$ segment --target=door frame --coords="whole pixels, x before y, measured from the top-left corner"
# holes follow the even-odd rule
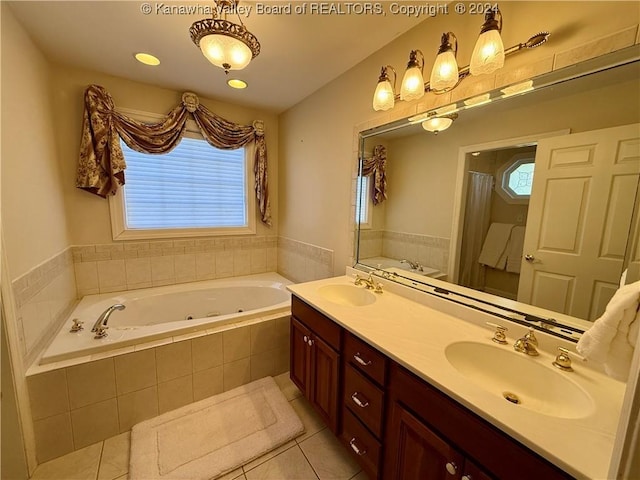
[[[454,199],[452,229],[450,238],[449,257],[447,276],[449,282],[457,284],[459,278],[460,256],[466,201],[465,203],[468,187],[467,172],[469,168],[468,154],[478,151],[497,150],[530,146],[537,144],[540,139],[557,136],[571,134],[571,129],[562,129],[560,130],[552,131],[529,135],[504,139],[478,144],[468,145],[459,147],[458,154]]]

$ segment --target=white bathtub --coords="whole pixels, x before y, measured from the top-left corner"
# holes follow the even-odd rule
[[[276,273],[262,274],[113,293],[87,296],[80,301],[40,359],[41,365],[133,345],[143,344],[152,340],[195,332],[268,315],[287,312],[290,308],[290,293],[285,289],[290,282]],[[107,336],[101,339],[95,339],[91,329],[96,320],[105,309],[114,304],[124,304],[126,309],[114,311],[109,318]],[[82,331],[70,333],[74,318],[84,322]]]

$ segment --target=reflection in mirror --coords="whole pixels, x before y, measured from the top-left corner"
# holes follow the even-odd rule
[[[387,200],[375,206],[367,204],[367,223],[360,224],[357,251],[357,266],[385,270],[384,275],[428,291],[431,286],[457,293],[483,308],[499,304],[507,317],[527,320],[538,317],[555,321],[556,334],[580,332],[600,315],[627,271],[626,284],[639,278],[640,255],[638,209],[640,166],[640,101],[638,85],[640,70],[638,60],[471,109],[460,110],[451,128],[436,135],[425,131],[419,123],[404,122],[363,133],[361,158],[366,157],[379,145],[386,147]],[[366,201],[370,182],[359,197]],[[509,311],[524,312],[515,316]]]

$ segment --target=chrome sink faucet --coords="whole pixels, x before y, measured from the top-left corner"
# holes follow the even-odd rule
[[[107,323],[111,314],[116,310],[124,310],[126,307],[122,304],[114,304],[106,309],[98,318],[94,324],[91,331],[96,333],[94,338],[98,339],[107,336]]]
[[[514,343],[514,350],[521,353],[524,353],[530,356],[538,356],[539,354],[537,350],[538,342],[535,336],[533,327],[531,328],[528,333]]]
[[[399,261],[401,262],[399,263],[404,263],[408,264],[411,269],[420,271],[424,271],[423,268],[423,267],[419,262],[415,262],[408,260],[404,259]]]
[[[354,284],[357,286],[364,285],[366,289],[373,290],[377,293],[381,293],[383,292],[381,283],[377,283],[373,280],[371,272],[367,278],[361,277],[358,275],[356,275]]]

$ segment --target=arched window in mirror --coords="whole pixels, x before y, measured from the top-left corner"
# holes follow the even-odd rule
[[[496,192],[508,203],[513,204],[528,204],[531,193],[534,175],[535,161],[535,152],[529,152],[527,153],[514,155],[511,160],[498,169],[497,174]]]

